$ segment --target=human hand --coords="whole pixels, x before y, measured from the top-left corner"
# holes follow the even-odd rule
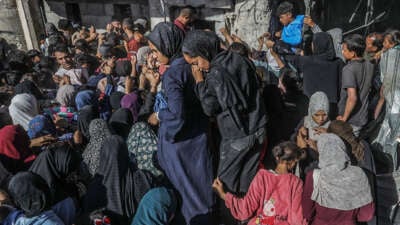
[[[297,144],[299,148],[306,148],[307,146],[307,144],[308,130],[303,126],[299,129],[296,140],[296,144]]]
[[[224,27],[220,28],[219,31],[220,31],[222,35],[227,35],[228,33],[226,28]]]
[[[306,142],[309,148],[310,148],[315,151],[317,151],[317,143],[316,141],[311,139],[307,139]]]
[[[257,40],[260,47],[261,46],[264,44],[264,36],[260,36]]]
[[[267,39],[270,39],[271,37],[271,33],[267,32],[266,32],[261,36]]]
[[[266,40],[266,44],[267,48],[271,49],[271,47],[272,49],[275,44],[275,42],[271,40],[267,39],[269,40]]]
[[[148,119],[148,123],[153,126],[158,126],[160,121],[159,120],[157,115],[155,114],[157,113],[152,113],[149,117]]]
[[[77,129],[74,133],[73,138],[75,144],[82,144],[83,142],[83,137],[82,133],[78,130]]]
[[[305,16],[304,21],[303,20],[304,24],[305,24],[311,27],[314,27],[315,25],[315,23],[310,16]]]
[[[71,84],[71,80],[70,76],[69,76],[65,74],[64,74],[61,83],[60,81],[60,86],[65,85],[70,85]]]
[[[337,116],[336,120],[338,120],[346,122],[346,120],[343,116],[339,115],[340,116]]]
[[[52,77],[54,82],[58,84],[59,83],[61,82],[62,78],[61,77],[57,75],[53,75]]]
[[[37,138],[31,139],[30,143],[30,147],[41,147],[45,145],[47,145],[53,143],[57,141],[57,138],[53,137],[50,133],[49,135],[42,136]]]
[[[146,79],[150,82],[151,87],[157,87],[159,85],[160,81],[160,74],[157,72],[150,72],[150,71],[145,74]]]
[[[241,38],[234,34],[231,35],[233,41],[235,41],[233,42],[243,43],[243,40]]]
[[[212,186],[212,187],[217,194],[218,194],[221,199],[225,200],[225,197],[226,193],[223,188],[223,184],[219,178],[216,178],[213,183]]]
[[[198,83],[204,81],[204,77],[203,73],[199,67],[197,66],[199,65],[192,65],[192,74],[197,84]]]
[[[315,132],[315,134],[319,135],[325,133],[327,133],[327,128],[322,127],[318,127],[313,129]]]

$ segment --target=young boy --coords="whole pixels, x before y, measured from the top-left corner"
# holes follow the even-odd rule
[[[354,34],[345,38],[342,47],[342,53],[347,62],[347,63],[342,72],[342,82],[341,87],[340,100],[338,104],[339,112],[338,120],[346,121],[352,125],[354,134],[358,136],[361,129],[368,121],[368,96],[374,71],[374,65],[368,61],[363,59],[363,56],[365,48],[365,39],[360,35]]]
[[[295,16],[294,7],[292,3],[288,2],[285,1],[279,5],[277,11],[277,15],[279,18],[279,20],[284,27],[283,28],[281,36],[282,41],[287,44],[294,48],[295,47],[296,47],[302,43],[302,32],[304,21],[305,16],[303,15],[299,15]]]

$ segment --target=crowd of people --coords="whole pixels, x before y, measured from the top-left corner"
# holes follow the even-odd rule
[[[184,7],[175,21],[157,23],[151,31],[146,19],[111,20],[104,33],[97,33],[94,27],[73,27],[69,20],[61,19],[56,26],[50,22],[45,25],[46,34],[39,47],[26,52],[11,47],[4,40],[0,42],[0,223],[4,225],[89,225],[130,225],[188,224],[193,225],[231,224],[288,225],[375,224],[380,220],[392,221],[396,219],[380,215],[380,207],[387,211],[398,203],[398,199],[380,199],[376,176],[382,174],[389,175],[399,170],[398,144],[400,131],[400,32],[394,29],[365,36],[353,34],[343,37],[339,28],[324,32],[310,17],[297,13],[293,3],[284,1],[278,6],[272,19],[281,23],[257,39],[259,48],[255,49],[224,27],[216,33],[210,30],[196,30],[191,27],[196,11],[190,7]]]

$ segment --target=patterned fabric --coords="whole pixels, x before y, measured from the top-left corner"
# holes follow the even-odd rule
[[[51,117],[58,116],[68,121],[68,123],[72,123],[77,121],[77,114],[74,108],[70,107],[66,107],[60,106],[61,107],[57,107],[47,108],[43,110],[44,114],[51,116]]]
[[[131,160],[137,164],[139,169],[150,171],[153,175],[158,176],[162,175],[162,172],[157,169],[154,165],[154,161],[157,148],[157,143],[158,137],[153,131],[147,123],[141,122],[137,122],[139,123],[134,124],[129,134],[127,141],[128,148],[130,155]]]
[[[95,119],[90,122],[89,128],[89,132],[90,136],[89,143],[86,148],[82,155],[84,163],[87,165],[89,170],[90,174],[94,175],[96,172],[100,162],[100,151],[104,141],[107,137],[111,136],[111,133],[106,122],[104,120],[100,119]]]

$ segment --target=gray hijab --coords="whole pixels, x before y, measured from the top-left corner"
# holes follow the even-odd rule
[[[346,152],[346,147],[343,141],[337,136],[331,133],[318,135],[317,144],[319,155],[319,161],[318,165],[320,169],[314,170],[313,177],[314,188],[311,198],[321,206],[341,210],[351,210],[359,208],[372,202],[373,200],[370,185],[367,177],[360,167],[352,166],[351,167],[350,158]]]
[[[111,136],[111,133],[108,127],[108,126],[107,122],[101,119],[95,119],[90,122],[89,129],[89,133],[90,137],[89,142],[85,149],[85,150],[82,155],[84,163],[88,166],[89,172],[93,175],[95,174],[99,165],[100,161],[100,151],[104,141],[106,138]]]
[[[56,100],[62,105],[60,106],[73,106],[75,102],[75,90],[74,86],[70,85],[64,85],[59,88],[59,89],[56,96]]]
[[[315,92],[311,97],[309,102],[308,115],[305,117],[304,122],[304,127],[308,129],[309,134],[309,138],[313,140],[316,140],[316,135],[314,129],[319,127],[328,128],[330,122],[329,120],[325,122],[322,126],[320,126],[313,120],[312,116],[319,111],[324,111],[328,116],[329,112],[329,100],[327,96],[324,92]]]

